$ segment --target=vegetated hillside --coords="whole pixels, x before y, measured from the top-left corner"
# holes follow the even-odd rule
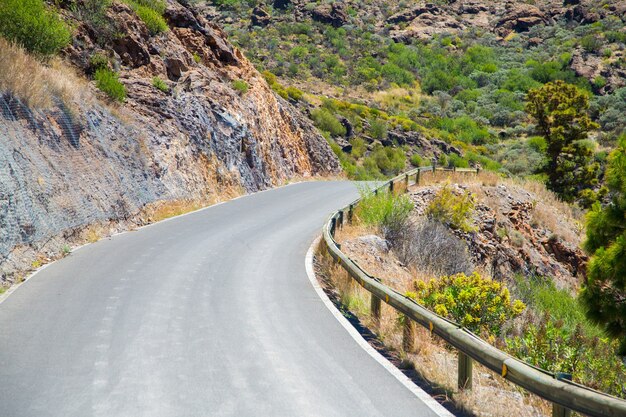
[[[611,0],[536,1],[532,2],[467,0],[425,2],[421,1],[389,2],[384,0],[331,2],[291,0],[264,2],[253,0],[214,0],[203,3],[204,13],[219,22],[257,66],[279,77],[273,88],[300,105],[327,135],[347,172],[355,178],[374,178],[397,173],[410,163],[417,164],[434,156],[444,165],[466,166],[480,164],[483,168],[521,175],[535,174],[545,166],[545,145],[537,137],[536,122],[525,112],[525,96],[528,91],[555,80],[565,80],[590,96],[588,111],[600,127],[590,135],[595,141],[588,143],[597,161],[603,164],[607,148],[613,147],[626,122],[622,116],[626,108],[626,6],[623,1]]]
[[[223,32],[182,1],[118,1],[78,0],[44,3],[39,0],[17,1],[0,2],[0,262],[2,281],[16,279],[15,271],[40,264],[75,242],[94,240],[114,227],[129,227],[233,195],[268,188],[297,176],[337,174],[340,170],[337,159],[310,121],[274,92],[244,56],[229,43]],[[30,54],[5,39],[26,47]]]

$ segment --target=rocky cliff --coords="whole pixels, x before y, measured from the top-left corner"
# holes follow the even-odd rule
[[[287,102],[274,94],[262,77],[239,51],[230,44],[218,27],[208,22],[182,1],[168,0],[164,15],[170,29],[154,37],[129,6],[114,2],[104,16],[107,26],[115,29],[113,36],[103,36],[102,26],[78,13],[75,2],[61,2],[65,19],[75,27],[73,44],[63,52],[69,68],[32,82],[50,94],[48,104],[38,108],[14,90],[0,93],[0,270],[3,281],[14,279],[15,271],[40,264],[36,257],[51,258],[68,243],[76,243],[86,238],[85,231],[98,225],[104,233],[149,221],[146,209],[164,201],[192,201],[203,205],[227,195],[266,189],[292,178],[339,173],[339,164],[326,142],[306,119]],[[87,80],[93,73],[95,56],[116,71],[128,94],[124,104],[113,104]],[[55,83],[67,73],[65,94],[54,95],[48,86]],[[236,82],[246,87],[236,89]]]

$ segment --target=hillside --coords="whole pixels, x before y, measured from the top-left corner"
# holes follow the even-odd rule
[[[70,246],[151,221],[230,197],[279,185],[294,178],[339,174],[337,159],[311,122],[275,93],[239,50],[230,44],[223,32],[181,1],[154,2],[162,26],[153,27],[136,2],[104,2],[84,0],[58,2],[60,9],[49,8],[70,30],[70,42],[55,54],[42,54],[46,33],[23,34],[11,26],[16,21],[28,29],[28,16],[37,17],[37,1],[0,3],[0,32],[35,51],[32,55],[0,38],[0,264],[3,283],[21,279],[20,271],[35,267],[68,251]]]
[[[532,175],[538,173],[544,165],[543,145],[537,139],[536,123],[525,110],[525,96],[528,91],[555,80],[562,80],[575,85],[589,96],[589,111],[598,128],[590,135],[596,160],[601,164],[626,126],[622,115],[626,108],[625,4],[621,1],[567,0],[563,2],[542,0],[532,2],[467,0],[426,2],[344,1],[334,3],[281,0],[275,2],[217,0],[199,3],[203,13],[220,23],[256,66],[277,76],[276,89],[301,107],[327,135],[348,174],[355,178],[382,178],[434,157],[443,165],[477,166],[511,175]]]

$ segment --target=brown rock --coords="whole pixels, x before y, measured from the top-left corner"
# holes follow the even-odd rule
[[[336,27],[342,26],[348,22],[349,18],[346,9],[345,3],[341,2],[337,2],[332,4],[325,3],[316,7],[311,11],[311,15],[314,20],[324,23],[330,24]]]
[[[508,4],[505,13],[496,22],[494,28],[495,32],[501,36],[505,36],[512,31],[519,32],[523,32],[536,25],[547,22],[546,16],[538,7],[527,4],[518,4]]]
[[[259,26],[263,27],[268,25],[271,21],[271,16],[266,10],[259,6],[256,6],[253,10],[251,16],[251,22],[253,26]]]

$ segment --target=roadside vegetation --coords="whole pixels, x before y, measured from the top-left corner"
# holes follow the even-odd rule
[[[358,206],[353,223],[338,231],[338,239],[345,251],[355,250],[347,242],[374,233],[388,241],[390,260],[383,262],[357,257],[359,264],[385,282],[438,314],[460,323],[497,347],[524,361],[550,371],[571,373],[575,381],[622,398],[626,397],[626,367],[619,357],[620,333],[607,333],[596,323],[605,323],[613,328],[621,313],[611,309],[612,316],[590,320],[587,315],[590,298],[597,304],[596,311],[602,311],[600,306],[620,306],[609,297],[616,296],[615,289],[598,296],[578,298],[570,289],[557,287],[552,277],[531,274],[510,276],[507,281],[497,281],[471,263],[467,243],[456,234],[472,234],[474,204],[466,203],[480,198],[469,191],[453,192],[449,183],[444,181],[421,216],[417,216],[407,195],[395,195],[388,192],[362,192],[363,204]],[[367,324],[386,346],[397,354],[405,366],[415,367],[419,374],[433,383],[442,385],[458,404],[475,411],[479,409],[470,397],[480,398],[486,387],[494,384],[478,377],[478,385],[470,395],[455,391],[455,373],[441,369],[435,373],[434,368],[444,366],[440,359],[454,354],[447,346],[420,333],[408,352],[402,342],[403,319],[390,308],[383,308],[383,318],[379,324],[370,318],[369,295],[338,268],[327,266],[323,273],[331,279],[347,308]],[[548,405],[530,396],[522,396],[521,403],[513,402],[516,415],[548,414]],[[486,172],[472,181],[477,184],[497,184],[500,180]],[[599,286],[582,292],[619,288],[619,282],[600,281]],[[621,151],[616,151],[610,158],[613,167],[621,165]],[[500,390],[517,390],[503,381],[495,384]],[[463,230],[450,218],[462,218],[467,229]],[[396,261],[407,270],[395,268],[385,271]],[[541,223],[552,224],[552,219],[542,217]],[[597,205],[597,211],[589,217],[601,216]],[[621,265],[614,261],[602,265]],[[527,188],[536,192],[536,184]]]

